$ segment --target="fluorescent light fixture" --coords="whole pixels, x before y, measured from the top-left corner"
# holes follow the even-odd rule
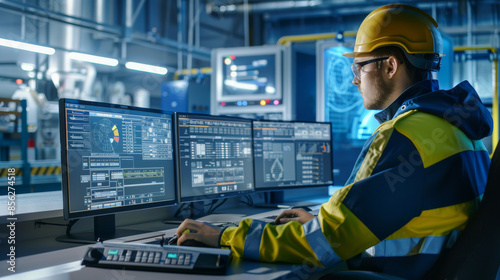
[[[93,63],[110,66],[117,66],[118,64],[118,60],[116,59],[98,56],[86,54],[75,52],[70,52],[68,56],[72,59],[75,60],[83,61]]]
[[[53,48],[36,45],[22,42],[5,39],[0,38],[0,46],[3,46],[22,50],[34,52],[48,55],[52,55],[55,53],[55,49]]]
[[[139,63],[133,62],[126,62],[125,67],[129,69],[134,70],[152,73],[156,74],[165,75],[168,71],[168,69],[164,67],[157,66]]]
[[[22,70],[27,71],[33,71],[35,69],[35,65],[30,63],[21,63],[20,66]]]

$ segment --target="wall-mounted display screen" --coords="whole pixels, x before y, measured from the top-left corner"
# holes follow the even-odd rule
[[[282,102],[282,55],[283,49],[278,46],[258,46],[260,47],[214,49],[212,53],[212,93],[218,106],[229,107],[235,106],[236,107],[275,105],[280,105]],[[264,105],[260,102],[266,102]]]

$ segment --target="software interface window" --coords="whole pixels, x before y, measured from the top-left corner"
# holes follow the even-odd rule
[[[223,96],[239,96],[250,93],[253,95],[266,95],[266,97],[274,97],[276,94],[276,87],[275,74],[276,68],[275,66],[276,54],[267,54],[269,55],[249,56],[240,56],[230,55],[223,58],[223,80]]]
[[[255,173],[255,181],[257,189],[261,188],[303,186],[326,185],[333,183],[332,165],[331,128],[330,123],[295,122],[253,121]]]
[[[144,204],[168,200],[175,200],[174,178],[173,174],[174,164],[172,128],[172,116],[167,114],[159,114],[116,108],[95,106],[87,104],[78,104],[66,103],[67,167],[71,176],[68,177],[70,204],[70,212],[74,212],[94,210],[131,205]]]
[[[233,194],[239,194],[254,190],[252,147],[252,128],[250,120],[235,118],[188,114],[177,114],[178,130],[181,194],[181,201],[197,200],[212,197],[218,197]]]

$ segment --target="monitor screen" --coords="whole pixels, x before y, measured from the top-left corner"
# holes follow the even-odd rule
[[[254,105],[259,106],[262,100],[271,102],[269,105],[279,105],[282,101],[282,70],[281,66],[282,62],[282,48],[279,46],[258,46],[249,48],[237,48],[215,49],[212,54],[212,66],[213,70],[212,81],[215,98],[218,106],[229,107],[244,107]]]
[[[252,133],[252,125],[251,120],[241,118],[181,113],[176,113],[178,152],[179,158],[180,192],[181,202],[220,198],[230,196],[243,194],[254,191]]]
[[[65,219],[112,214],[117,212],[176,204],[177,200],[173,137],[173,114],[159,110],[68,99],[59,99],[62,152],[62,163],[63,209]]]
[[[261,55],[237,55],[230,55],[225,57],[221,57],[223,66],[222,70],[223,74],[223,86],[222,95],[224,96],[268,94],[268,95],[272,96],[276,94],[276,55],[272,54],[263,54]]]
[[[275,121],[263,121],[253,121],[255,177],[256,190],[285,189],[283,188],[329,185],[333,184],[333,162],[331,128],[331,123],[309,122]]]

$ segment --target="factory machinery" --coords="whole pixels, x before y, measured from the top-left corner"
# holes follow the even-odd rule
[[[57,123],[55,127],[41,127],[39,133],[33,132],[36,128],[32,123],[28,124],[28,104],[27,99],[16,99],[0,98],[0,164],[0,183],[7,185],[7,183],[14,185],[17,193],[30,192],[36,191],[36,185],[45,190],[51,187],[58,190],[59,185],[53,182],[60,182],[60,177],[61,171],[60,164],[60,160],[57,156],[59,147]],[[35,147],[35,137],[41,141],[45,145],[39,149],[40,153],[44,155],[48,159],[44,160],[36,160]],[[39,121],[41,126],[46,126],[54,120],[54,114],[49,114],[49,119],[40,116]],[[50,158],[49,152],[53,156]],[[56,115],[55,120],[57,122],[57,117]]]
[[[59,111],[57,101],[47,101],[46,94],[37,92],[36,80],[29,80],[28,85],[23,81],[19,81],[19,87],[10,98],[0,98],[0,185],[15,185],[16,193],[21,193],[60,190],[61,176],[61,170],[59,120]],[[88,71],[90,66],[86,65],[85,71],[71,71],[71,75],[61,75],[61,72],[52,76],[53,82],[52,86],[56,97],[66,97],[85,100],[103,101],[101,95],[102,91],[100,82],[95,80],[95,71]],[[108,90],[108,97],[106,101],[117,104],[130,105],[132,96],[125,94],[125,85],[121,82],[110,83]],[[134,106],[149,107],[149,93],[142,88],[134,92]]]

